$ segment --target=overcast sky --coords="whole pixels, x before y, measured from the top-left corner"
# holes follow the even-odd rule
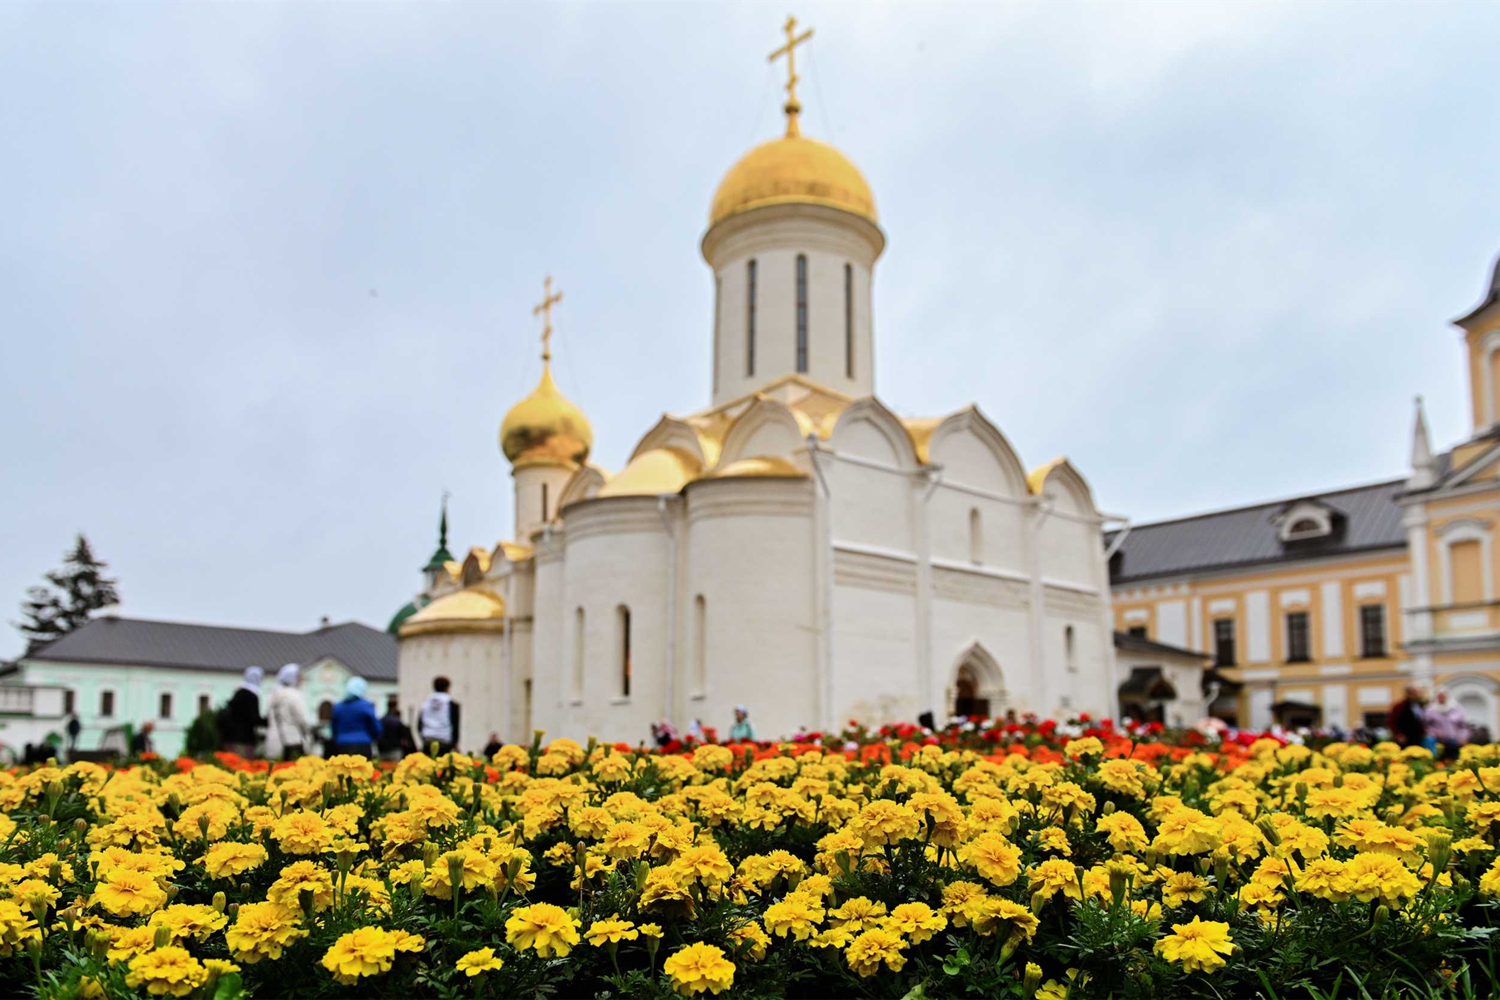
[[[510,472],[497,448],[497,424],[539,374],[532,306],[547,272],[559,283],[557,380],[594,422],[596,461],[614,470],[662,412],[687,413],[708,402],[712,279],[697,250],[713,188],[739,154],[779,132],[779,73],[766,64],[786,11],[766,4],[0,4],[0,185],[7,197],[0,237],[0,417],[6,488],[0,494],[0,601],[5,617],[82,529],[121,580],[123,614],[305,630],[323,615],[380,625],[417,589],[446,487],[456,552],[509,536]],[[1092,484],[1101,508],[1138,521],[1379,479],[1405,471],[1413,394],[1425,394],[1436,443],[1447,447],[1468,431],[1462,355],[1449,320],[1478,302],[1500,242],[1499,4],[828,4],[799,1],[795,12],[817,31],[802,69],[805,132],[837,144],[870,179],[890,245],[876,270],[877,392],[900,414],[942,414],[977,400],[1031,466],[1066,453]],[[22,647],[7,628],[0,655]]]

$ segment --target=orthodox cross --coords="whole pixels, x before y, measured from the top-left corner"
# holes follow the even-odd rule
[[[788,118],[787,136],[799,135],[798,118],[801,108],[796,93],[796,85],[799,79],[795,71],[795,47],[807,41],[814,35],[814,29],[809,28],[799,36],[796,32],[796,18],[790,14],[783,27],[787,40],[785,44],[771,53],[768,58],[768,62],[773,62],[784,54],[787,59],[787,80],[786,87],[788,98],[784,108]]]
[[[551,323],[551,311],[553,306],[562,300],[563,296],[562,291],[552,292],[552,280],[549,274],[544,281],[544,299],[534,307],[533,316],[540,315],[544,318],[544,326],[541,336],[543,348],[542,357],[543,362],[550,362],[550,340],[553,329]]]

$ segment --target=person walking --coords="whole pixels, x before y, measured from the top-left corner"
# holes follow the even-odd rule
[[[265,673],[260,666],[248,666],[244,672],[242,682],[222,711],[219,727],[223,749],[248,760],[254,758],[257,740],[257,729],[266,723],[260,712],[259,690]]]
[[[67,746],[70,760],[77,747],[78,738],[81,731],[81,721],[76,713],[71,713],[65,728],[67,734],[68,742]]]
[[[1391,708],[1388,718],[1388,725],[1396,742],[1404,746],[1422,746],[1427,733],[1420,693],[1416,686],[1407,686],[1403,699]]]
[[[154,752],[151,737],[154,727],[154,722],[148,721],[132,736],[130,743],[130,753],[132,757],[140,757],[146,754]]]
[[[734,716],[735,720],[729,731],[729,742],[752,742],[756,739],[753,725],[748,718],[748,711],[744,705],[737,705],[734,709]]]
[[[373,704],[364,697],[368,686],[364,677],[350,677],[346,685],[346,696],[332,709],[331,726],[332,754],[353,754],[371,757],[381,734],[380,724]]]
[[[1428,734],[1439,746],[1437,751],[1442,759],[1450,759],[1456,756],[1459,748],[1469,739],[1468,725],[1461,708],[1450,701],[1448,691],[1440,688],[1436,693],[1433,704],[1428,705],[1424,710],[1423,715]]]
[[[450,680],[446,677],[440,676],[433,679],[433,693],[423,702],[418,719],[419,733],[424,751],[433,743],[437,744],[435,757],[451,752],[459,741],[459,705],[450,696]]]
[[[399,708],[399,700],[395,695],[388,698],[386,715],[381,718],[381,734],[378,746],[381,760],[398,762],[417,749],[410,728],[402,719]]]
[[[300,690],[300,665],[289,662],[278,671],[277,683],[268,700],[265,757],[272,760],[295,760],[306,754],[313,737],[314,726],[306,705],[304,693]]]

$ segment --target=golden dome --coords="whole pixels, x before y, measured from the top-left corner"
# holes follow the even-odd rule
[[[469,587],[436,599],[403,622],[398,633],[401,638],[425,634],[489,631],[504,631],[505,603],[501,596],[488,589],[480,587]]]
[[[765,206],[790,203],[822,205],[847,211],[875,223],[877,218],[872,191],[860,171],[840,152],[831,146],[790,132],[786,135],[763,144],[743,156],[724,176],[713,199],[710,214],[710,227],[734,214]]]
[[[584,462],[592,446],[592,429],[583,412],[559,392],[551,375],[550,365],[545,365],[538,387],[506,413],[500,429],[500,445],[507,459],[516,467],[540,464],[574,465]]]
[[[677,493],[687,483],[698,477],[702,468],[697,458],[680,449],[668,447],[648,450],[633,458],[619,474],[609,480],[597,494],[599,498],[625,496],[651,496]]]
[[[781,457],[760,455],[744,458],[717,469],[711,474],[711,478],[807,478],[805,473],[793,463]]]

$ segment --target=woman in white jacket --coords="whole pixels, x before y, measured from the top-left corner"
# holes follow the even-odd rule
[[[304,754],[313,738],[314,726],[308,713],[304,696],[298,686],[300,679],[300,665],[293,663],[283,665],[277,675],[278,684],[271,694],[266,714],[267,722],[265,755],[268,760],[295,760]]]

